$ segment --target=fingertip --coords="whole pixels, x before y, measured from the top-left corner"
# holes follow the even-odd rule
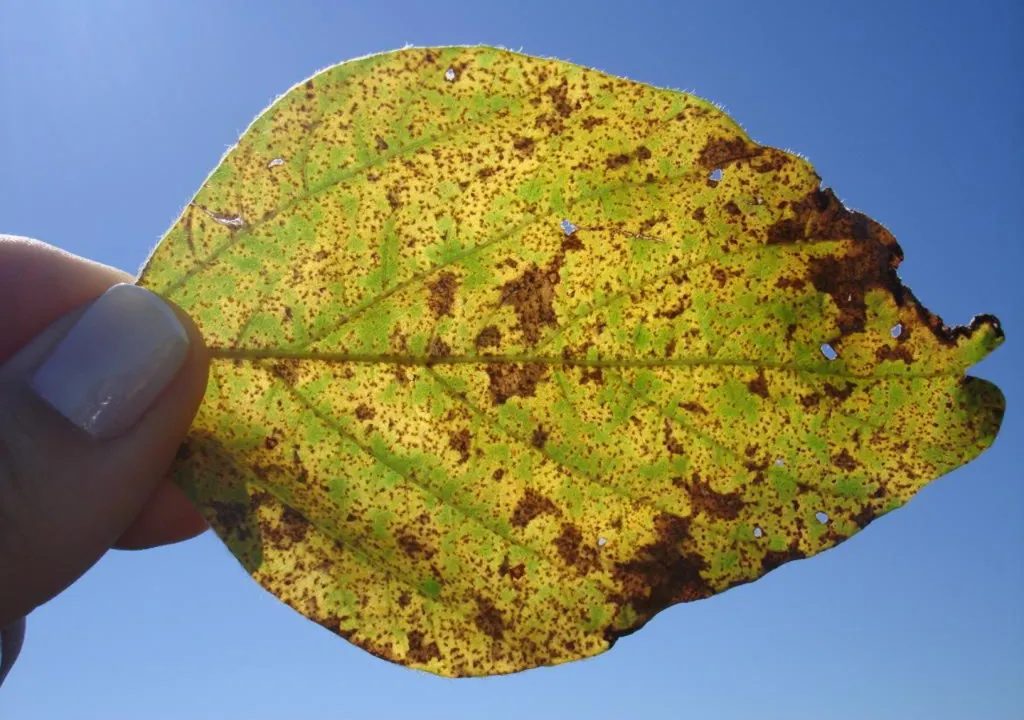
[[[196,536],[208,529],[206,521],[180,488],[168,479],[159,485],[136,518],[115,544],[115,548],[127,550],[136,550],[180,542]]]

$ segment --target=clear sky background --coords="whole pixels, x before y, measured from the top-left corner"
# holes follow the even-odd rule
[[[0,231],[34,236],[96,260],[134,271],[236,135],[278,94],[325,65],[406,44],[495,44],[574,61],[652,84],[688,89],[722,104],[760,142],[801,152],[845,202],[889,226],[907,253],[900,274],[926,304],[953,324],[985,311],[1001,317],[1009,340],[975,372],[1000,384],[1009,402],[1003,430],[994,447],[974,463],[930,485],[912,502],[833,551],[785,566],[761,580],[699,603],[673,607],[599,658],[505,677],[458,681],[441,679],[380,661],[302,618],[256,586],[211,533],[179,546],[139,553],[112,552],[69,591],[31,615],[25,653],[0,694],[0,719],[157,718],[619,718],[1021,718],[1024,714],[1024,491],[1022,466],[1024,205],[1024,4],[1017,2],[617,2],[336,3],[0,1]]]

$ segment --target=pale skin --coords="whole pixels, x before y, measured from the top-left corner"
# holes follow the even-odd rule
[[[202,398],[207,378],[207,356],[200,334],[185,314],[175,309],[189,336],[188,353],[178,372],[138,421],[119,437],[100,441],[79,430],[27,390],[26,379],[82,309],[116,283],[133,282],[127,273],[77,257],[37,241],[0,234],[0,508],[0,628],[8,627],[69,586],[111,548],[140,549],[177,542],[195,536],[207,528],[203,518],[168,477],[168,469]]]

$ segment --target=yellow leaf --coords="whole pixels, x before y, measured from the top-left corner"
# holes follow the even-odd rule
[[[561,62],[482,47],[401,50],[337,65],[296,86],[259,116],[225,157],[154,252],[140,280],[193,315],[214,352],[209,391],[176,468],[178,478],[249,573],[293,608],[380,657],[449,676],[501,673],[598,654],[672,603],[701,599],[833,546],[908,499],[930,480],[970,460],[993,441],[1004,402],[996,387],[963,374],[1003,338],[996,319],[981,316],[967,328],[948,329],[901,284],[895,270],[903,255],[888,230],[841,204],[802,158],[752,142],[733,121],[707,101]]]

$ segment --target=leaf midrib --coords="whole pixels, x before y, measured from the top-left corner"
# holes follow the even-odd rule
[[[217,361],[277,361],[292,360],[332,364],[358,364],[423,367],[454,365],[539,365],[558,368],[607,368],[611,369],[658,368],[742,367],[863,380],[873,380],[885,378],[927,379],[938,378],[959,378],[963,370],[940,370],[924,373],[916,373],[901,371],[875,371],[868,373],[855,373],[842,369],[832,369],[823,366],[734,358],[694,357],[663,359],[623,358],[577,358],[524,354],[500,355],[456,355],[436,356],[389,353],[362,353],[328,352],[266,348],[231,348],[214,346],[208,349],[211,359]]]

